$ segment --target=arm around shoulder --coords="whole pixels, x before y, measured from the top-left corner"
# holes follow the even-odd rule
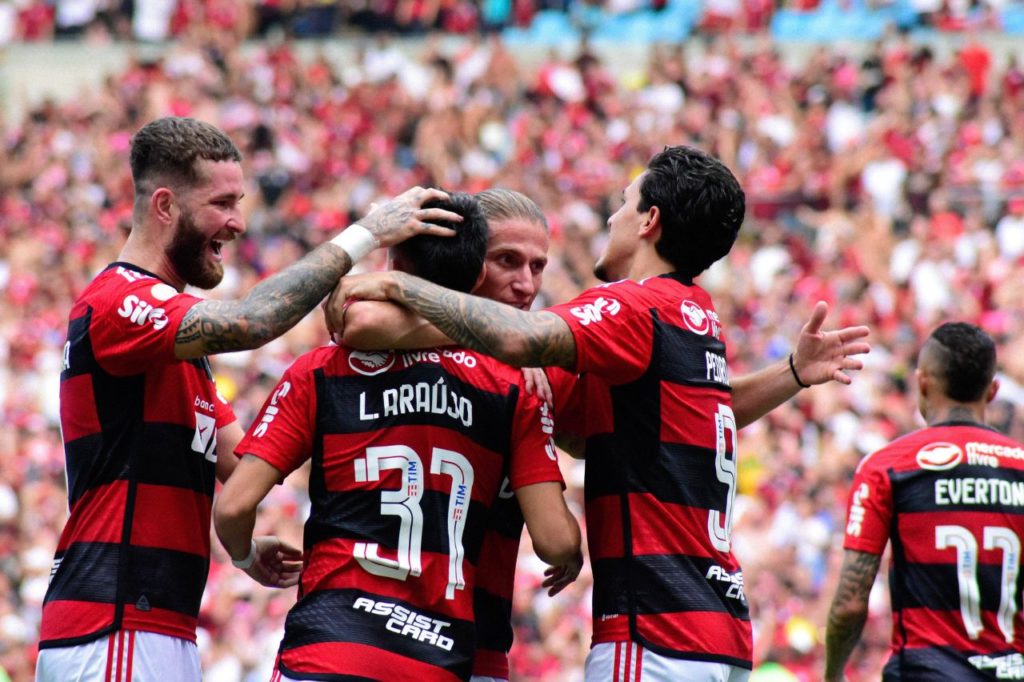
[[[451,345],[452,341],[435,327],[415,313],[397,304],[377,301],[354,301],[348,305],[344,314],[344,322],[341,340],[343,345],[361,350],[409,350]]]

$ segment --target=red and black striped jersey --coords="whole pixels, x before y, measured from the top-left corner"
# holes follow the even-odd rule
[[[215,482],[216,430],[235,420],[230,408],[217,393],[208,360],[185,361],[174,358],[175,336],[184,314],[201,299],[179,292],[153,275],[129,264],[115,262],[96,277],[78,298],[71,311],[60,386],[60,413],[66,460],[70,516],[60,538],[42,615],[41,648],[80,644],[119,629],[151,631],[194,641],[200,602],[209,569],[210,516]]]
[[[475,643],[474,596],[480,551],[491,507],[506,476],[512,489],[549,480],[555,455],[546,404],[522,390],[522,373],[476,353],[451,348],[403,353],[367,353],[331,345],[301,356],[288,370],[235,452],[259,456],[286,475],[311,457],[310,491],[311,512],[304,531],[305,563],[300,584],[300,599],[288,615],[278,664],[285,675],[364,676],[371,679],[385,669],[392,680],[454,680],[470,678]]]
[[[1020,567],[1024,520],[1024,445],[979,424],[955,422],[937,425],[908,434],[862,460],[855,475],[850,494],[844,548],[880,555],[891,539],[892,553],[889,577],[893,617],[892,655],[884,670],[886,680],[1019,679],[1024,673],[1024,624],[1021,613]]]
[[[478,568],[478,578],[474,596],[477,633],[477,646],[473,667],[473,675],[507,680],[509,676],[508,654],[513,643],[512,604],[519,548],[524,526],[524,519],[517,500],[508,486],[507,478],[491,510],[490,517],[483,541]],[[546,372],[554,399],[553,412],[556,423],[564,401],[573,393],[572,388],[576,381],[576,375],[559,368],[547,368]],[[564,482],[556,460],[550,458],[547,462],[549,471],[548,481]]]
[[[593,288],[572,301],[550,309],[569,323],[577,348],[577,370],[594,383],[586,395],[587,411],[606,425],[587,424],[585,493],[588,541],[594,580],[594,643],[634,640],[656,653],[671,657],[720,662],[751,669],[752,647],[750,622],[741,569],[731,551],[731,517],[736,485],[736,432],[721,324],[708,294],[703,289],[672,274],[636,282],[628,280]]]

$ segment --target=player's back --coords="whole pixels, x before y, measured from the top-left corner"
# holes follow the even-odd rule
[[[282,650],[282,671],[372,676],[386,674],[386,679],[469,679],[474,645],[473,596],[477,561],[490,508],[506,475],[514,485],[532,483],[529,461],[514,454],[523,449],[545,450],[538,400],[521,392],[521,373],[486,357],[454,348],[400,353],[369,353],[334,347],[315,350],[289,370],[293,377],[307,376],[315,396],[310,491],[312,510],[305,528],[306,565],[301,580],[302,598],[289,615]]]
[[[1019,679],[1024,672],[1024,624],[1019,613],[1021,541],[1024,536],[1024,446],[991,429],[974,424],[950,423],[923,429],[899,439],[862,462],[853,492],[847,547],[862,537],[881,536],[891,530],[892,552],[890,583],[894,622],[893,655],[884,673],[887,680]],[[857,506],[880,503],[871,496],[891,499],[892,513],[889,528],[872,528],[869,516],[862,528]]]

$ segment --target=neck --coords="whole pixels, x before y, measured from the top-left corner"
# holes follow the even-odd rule
[[[985,410],[984,405],[959,403],[949,403],[930,410],[927,422],[930,426],[937,424],[951,422],[970,422],[985,425]]]
[[[645,244],[637,252],[631,264],[628,275],[629,279],[637,281],[674,272],[675,268],[667,261],[661,258],[653,247]]]
[[[141,235],[142,231],[134,226],[118,257],[119,261],[133,264],[154,274],[176,288],[179,292],[184,290],[185,282],[177,273],[167,256],[164,246],[153,243]]]

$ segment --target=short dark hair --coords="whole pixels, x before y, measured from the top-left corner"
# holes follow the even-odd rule
[[[929,353],[934,363],[934,371],[940,376],[945,395],[954,401],[968,403],[982,399],[992,382],[995,373],[996,359],[996,350],[994,341],[986,332],[974,325],[961,322],[944,323],[933,331],[926,342],[924,350]]]
[[[150,185],[151,180],[163,184],[191,187],[200,179],[196,162],[200,160],[241,162],[242,156],[240,151],[227,135],[213,125],[192,118],[174,117],[164,117],[148,123],[135,134],[131,142],[130,163],[136,196],[152,192],[155,188]]]
[[[440,207],[463,216],[463,222],[431,221],[435,224],[457,230],[457,235],[453,237],[441,237],[429,235],[417,235],[395,246],[395,253],[406,261],[414,274],[446,288],[468,293],[475,284],[483,267],[488,237],[487,223],[479,203],[472,195],[459,192],[450,192],[448,201],[429,201],[423,204],[425,208]]]
[[[745,194],[732,172],[718,159],[700,150],[685,146],[665,147],[651,159],[641,182],[638,210],[644,212],[655,206],[659,207],[662,233],[655,247],[658,255],[670,263],[679,274],[691,278],[698,275],[731,250],[743,221],[745,210]]]

